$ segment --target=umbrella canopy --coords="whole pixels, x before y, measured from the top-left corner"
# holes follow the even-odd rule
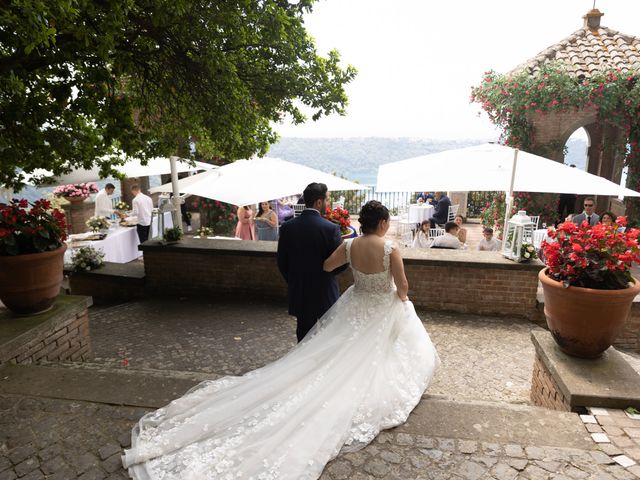
[[[148,160],[147,164],[143,165],[140,159],[130,158],[125,164],[114,167],[116,170],[121,173],[127,178],[134,178],[148,176],[162,175],[171,173],[170,162],[170,158],[156,157]],[[50,181],[45,181],[45,184],[52,185],[60,185],[100,181],[101,179],[98,167],[91,169],[78,169],[67,174],[52,178]],[[196,161],[193,166],[187,160],[180,159],[176,160],[177,172],[186,172],[202,170],[209,170],[216,167],[213,165]],[[42,169],[38,169],[28,176],[27,183],[36,183],[30,180],[32,179],[52,177],[51,173]]]
[[[213,199],[238,206],[247,205],[297,194],[301,193],[308,184],[314,182],[325,183],[330,191],[347,190],[362,190],[365,186],[305,166],[275,158],[264,157],[247,160],[239,160],[224,166],[179,180],[178,185],[181,194],[191,194]],[[149,192],[173,192],[171,182],[161,186],[153,188]]]
[[[506,146],[494,144],[484,144],[477,146],[445,151],[381,165],[378,170],[377,191],[507,191],[553,193],[564,193],[639,197],[640,193],[620,186],[606,179],[540,156],[518,150],[515,174],[512,180],[515,149]]]

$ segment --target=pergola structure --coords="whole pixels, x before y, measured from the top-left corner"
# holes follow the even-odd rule
[[[589,136],[587,171],[620,184],[624,164],[634,155],[629,155],[628,143],[637,152],[637,147],[632,140],[637,136],[637,120],[634,112],[630,115],[626,93],[637,90],[637,76],[640,71],[640,38],[625,34],[601,25],[602,12],[594,8],[584,16],[584,26],[559,42],[549,47],[503,76],[487,76],[483,84],[474,91],[475,100],[481,103],[494,122],[510,132],[505,135],[507,144],[524,148],[531,152],[559,161],[563,161],[566,142],[577,129],[584,128]],[[597,87],[609,88],[609,81],[623,86],[616,91],[615,101],[622,105],[627,103],[626,110],[608,105],[606,113],[600,100],[605,97],[598,94]],[[518,90],[528,79],[537,81],[535,90],[543,90],[546,95],[537,99],[538,103],[526,103],[530,92]],[[562,79],[551,79],[545,83],[545,72],[557,64],[562,70]],[[602,196],[597,201],[598,211],[610,210],[614,201]],[[526,129],[525,142],[522,135],[514,139],[513,132],[524,125]],[[584,100],[579,92],[591,89]],[[636,179],[632,178],[629,188],[635,188]],[[520,95],[518,105],[510,98]],[[500,94],[506,97],[502,104]]]

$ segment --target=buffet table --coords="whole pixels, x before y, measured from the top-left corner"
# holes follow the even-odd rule
[[[68,242],[68,248],[65,254],[65,263],[71,263],[71,258],[75,249],[85,246],[90,246],[104,253],[104,261],[116,263],[127,263],[135,260],[143,254],[138,249],[139,241],[135,226],[131,227],[117,227],[109,229],[105,238],[101,240],[83,240],[83,236],[88,236],[92,234],[79,234],[71,236]]]

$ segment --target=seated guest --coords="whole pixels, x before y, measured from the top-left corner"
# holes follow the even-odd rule
[[[483,227],[483,239],[479,243],[477,247],[477,251],[500,251],[500,242],[493,237],[493,229],[488,227]]]
[[[448,210],[451,205],[451,202],[448,196],[445,195],[445,192],[436,192],[435,195],[434,212],[433,216],[429,219],[431,223],[431,228],[436,228],[437,224],[443,224],[447,222],[448,216]]]
[[[427,192],[418,192],[418,194],[416,196],[416,203],[423,203],[427,201]]]
[[[459,226],[453,222],[447,222],[445,225],[445,234],[441,236],[435,238],[432,242],[430,246],[434,248],[460,249],[462,246],[457,236],[459,230]]]
[[[615,231],[622,233],[625,229],[625,227],[618,226],[615,222],[616,222],[617,216],[611,212],[607,211],[602,214],[600,218],[600,221],[603,225],[613,227]]]
[[[462,215],[456,215],[454,219],[454,223],[456,223],[459,227],[458,235],[457,235],[460,242],[464,244],[466,243],[467,235],[467,229],[463,227],[462,226],[463,222],[463,218]]]
[[[429,235],[430,221],[426,220],[422,222],[422,223],[414,238],[413,248],[429,248]]]

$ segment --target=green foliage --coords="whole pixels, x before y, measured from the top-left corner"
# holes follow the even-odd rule
[[[116,154],[118,150],[143,159],[188,150],[189,139],[196,138],[201,153],[209,157],[215,154],[230,160],[264,153],[276,137],[269,124],[289,116],[296,123],[306,120],[299,106],[311,107],[313,120],[334,113],[343,113],[348,100],[343,87],[355,77],[355,68],[341,68],[338,53],[332,50],[325,58],[317,54],[313,40],[304,29],[303,14],[311,10],[314,1],[284,2],[277,0],[220,2],[188,0],[163,1],[20,0],[0,3],[0,120],[3,130],[0,140],[0,184],[19,187],[24,179],[16,167],[28,173],[43,167],[58,175],[74,168],[99,166],[104,177],[113,172],[110,168],[123,161]]]
[[[166,228],[163,233],[163,238],[164,242],[176,242],[180,240],[182,238],[183,234],[182,229],[179,227],[174,227],[172,228]]]
[[[233,234],[237,223],[235,206],[215,200],[201,197],[196,197],[193,201],[193,207],[198,209],[200,217],[200,226],[210,228],[212,233],[226,235]]]
[[[628,167],[627,186],[635,190],[640,189],[640,97],[639,71],[625,72],[613,70],[595,73],[589,80],[569,74],[564,64],[550,63],[545,65],[533,76],[526,70],[511,76],[500,75],[492,71],[486,72],[482,83],[472,89],[471,101],[480,103],[492,122],[502,129],[502,142],[510,146],[526,149],[534,144],[533,131],[531,120],[532,114],[543,115],[551,112],[592,111],[596,112],[601,122],[621,128],[626,136],[625,162]],[[637,199],[627,199],[627,213],[633,220],[640,218],[640,204]]]
[[[525,210],[528,215],[540,215],[539,226],[543,223],[551,224],[555,221],[557,214],[558,196],[549,194],[541,195],[537,195],[524,192],[515,192],[510,215],[513,216],[520,210]],[[486,203],[485,208],[481,212],[482,225],[494,229],[494,234],[498,239],[502,239],[502,231],[504,227],[504,217],[506,208],[505,197],[505,193],[501,192],[495,194],[493,199]]]
[[[102,267],[104,264],[104,258],[105,254],[90,246],[82,247],[74,251],[72,258],[72,270],[75,272],[90,271]]]

